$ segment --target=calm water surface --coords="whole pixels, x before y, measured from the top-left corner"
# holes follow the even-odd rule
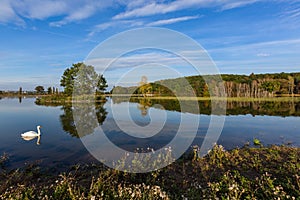
[[[66,166],[72,164],[88,162],[97,162],[89,153],[82,144],[77,133],[73,118],[71,105],[53,105],[43,106],[35,104],[35,99],[9,99],[5,98],[0,100],[0,154],[7,153],[10,158],[10,167],[17,167],[38,161],[41,165],[54,166]],[[99,123],[109,139],[120,147],[124,149],[132,151],[137,148],[145,148],[150,147],[155,148],[159,148],[165,145],[173,138],[179,125],[181,114],[187,115],[192,118],[196,115],[192,113],[182,113],[178,112],[176,107],[169,108],[164,105],[165,111],[160,108],[151,107],[154,105],[137,102],[116,102],[109,99],[106,103],[96,106],[96,113]],[[258,107],[254,104],[248,112],[244,110],[250,106],[246,104],[237,109],[229,106],[223,131],[217,143],[222,145],[227,149],[241,147],[247,142],[257,138],[261,140],[264,145],[275,144],[284,144],[291,143],[291,145],[300,147],[300,118],[297,113],[300,106],[296,104],[288,105],[279,105],[281,108],[285,106],[289,111],[284,112],[284,116],[279,116],[274,112],[268,111],[268,108],[261,109],[253,115],[253,106]],[[131,117],[135,123],[141,126],[145,126],[150,123],[151,117],[159,121],[161,116],[166,116],[167,120],[162,130],[156,135],[150,138],[136,139],[122,132],[115,123],[110,107],[114,102],[119,110],[118,116],[125,125],[129,120],[122,113],[125,107],[129,104]],[[200,115],[200,125],[197,132],[197,136],[193,142],[200,147],[207,130],[210,119],[210,115],[205,112],[205,108],[201,108],[205,113]],[[32,130],[36,131],[37,124],[43,126],[40,145],[37,145],[37,138],[27,142],[21,138],[20,134],[25,131]],[[87,131],[86,135],[93,134],[93,129]],[[268,104],[257,105],[261,108],[266,105],[271,106]]]

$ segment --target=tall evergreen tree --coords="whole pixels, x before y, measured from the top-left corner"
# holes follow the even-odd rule
[[[52,94],[53,92],[52,91],[52,87],[48,87],[47,92],[48,94]]]
[[[20,87],[19,90],[19,95],[22,95],[23,93],[22,87]]]

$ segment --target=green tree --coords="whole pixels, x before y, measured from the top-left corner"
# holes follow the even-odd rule
[[[106,80],[103,75],[100,75],[98,81],[97,85],[97,89],[96,89],[98,93],[103,93],[106,89],[108,86]]]
[[[277,81],[272,81],[274,82],[269,81],[265,81],[267,82],[264,82],[261,84],[261,88],[269,92],[273,97],[273,93],[280,90],[280,83]]]
[[[76,77],[76,75],[78,72],[82,63],[76,63],[78,64],[73,64],[72,67],[66,69],[63,74],[60,81],[60,84],[63,88],[64,86],[64,93],[67,95],[71,95],[73,91],[74,85],[74,80]]]
[[[147,95],[152,93],[152,86],[150,83],[149,84],[146,76],[142,76],[141,79],[141,81],[137,84],[139,85],[138,92],[139,94],[143,94],[143,96],[147,96]]]
[[[207,84],[205,82],[203,89],[203,97],[210,97],[209,89]]]
[[[53,94],[52,87],[48,87],[47,92],[49,94]]]
[[[23,94],[22,87],[20,87],[19,90],[19,95],[22,95]]]
[[[45,90],[44,92],[44,87],[42,86],[36,86],[35,89],[38,95],[39,94],[44,94]]]
[[[83,63],[76,63],[78,64],[73,64],[72,67],[66,69],[64,72],[60,82],[62,87],[64,87],[64,92],[65,94],[71,96],[74,90],[74,86],[76,85],[76,93],[79,94],[89,94],[97,92],[102,92],[107,88],[107,84],[105,79],[103,76],[96,73],[94,67],[90,65],[86,65]]]

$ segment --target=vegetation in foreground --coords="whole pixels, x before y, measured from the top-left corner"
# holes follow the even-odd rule
[[[300,148],[284,146],[275,146],[255,148],[246,147],[227,151],[221,146],[216,145],[204,158],[198,158],[198,148],[195,147],[193,152],[184,156],[172,164],[162,169],[146,174],[133,174],[107,168],[100,164],[78,165],[73,167],[61,174],[54,174],[36,165],[27,166],[22,169],[6,170],[5,165],[9,160],[7,155],[3,155],[0,162],[1,171],[0,176],[0,198],[3,199],[300,199]]]

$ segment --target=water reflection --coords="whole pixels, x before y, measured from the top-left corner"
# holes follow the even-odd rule
[[[64,131],[69,133],[72,137],[78,137],[77,131],[76,128],[74,121],[73,116],[72,106],[70,105],[65,105],[60,109],[62,109],[64,113],[61,115],[60,116],[60,120],[62,127]]]
[[[80,118],[77,125],[77,126],[75,125],[74,116],[73,117],[74,112],[74,108],[70,105],[65,105],[62,107],[63,113],[60,117],[60,121],[62,125],[63,130],[71,135],[71,136],[79,138],[93,133],[95,128],[99,125],[102,125],[106,118],[107,114],[107,110],[103,107],[104,103],[101,103],[97,102],[96,104],[95,102],[95,107],[91,106],[87,106],[86,104],[82,104],[82,108],[81,111],[82,113],[76,115]],[[95,110],[98,123],[99,124],[94,124],[90,121],[86,121],[86,116],[88,115],[92,115],[94,111],[95,108]],[[79,135],[76,128],[80,123],[80,126],[84,128],[83,134]]]
[[[183,101],[146,98],[114,97],[104,105],[104,102],[100,103],[76,103],[76,106],[69,103],[47,103],[41,104],[37,101],[36,104],[46,106],[60,106],[62,112],[58,115],[62,130],[75,138],[79,138],[94,133],[96,129],[100,124],[111,142],[122,148],[130,151],[139,147],[146,147],[159,148],[170,142],[176,133],[181,117],[180,111],[186,114],[198,114],[189,105],[196,102],[187,100]],[[294,137],[297,144],[299,139],[295,138],[297,124],[293,123],[300,118],[293,118],[284,119],[269,117],[272,116],[300,116],[300,101],[250,101],[246,102],[238,101],[227,101],[227,123],[222,132],[228,139],[224,139],[220,136],[220,143],[231,147],[250,141],[255,137],[267,141],[271,144],[283,141],[278,136],[276,140],[271,140],[276,136],[273,134],[281,135],[288,131],[287,140]],[[159,120],[162,116],[162,109],[169,111],[177,111],[175,112],[166,112],[167,118],[165,125],[161,131],[153,137],[141,138],[132,137],[121,130],[115,122],[115,118],[112,114],[110,103],[117,104],[117,113],[124,126],[130,129],[131,128],[128,121],[128,117],[124,115],[124,109],[128,106],[127,102],[129,102],[130,115],[135,124],[142,126],[147,126],[153,120]],[[194,143],[200,146],[206,133],[209,123],[211,111],[211,101],[197,101],[199,107],[202,120]],[[283,120],[274,127],[273,119]],[[186,108],[183,112],[181,108],[182,104]],[[272,137],[267,137],[268,133],[272,133]],[[103,125],[101,124],[106,120],[107,122]],[[143,132],[138,133],[140,137]],[[269,127],[268,122],[272,123]],[[150,117],[150,109],[152,117]],[[243,137],[241,135],[242,131]]]
[[[250,114],[253,116],[259,115],[278,116],[286,117],[287,116],[300,116],[300,101],[293,101],[291,98],[291,101],[245,101],[247,102],[239,101],[228,101],[227,106],[226,115],[245,115]],[[147,115],[148,109],[151,107],[153,107],[161,109],[162,106],[165,110],[181,112],[180,104],[178,100],[151,99],[147,98],[130,98],[129,100],[130,102],[139,103],[138,108],[143,116]],[[199,108],[201,114],[210,115],[211,113],[211,101],[198,101]],[[181,105],[183,105],[187,108],[186,112],[194,114],[198,114],[193,108],[188,106],[192,102],[188,100],[184,100],[186,101],[181,101]],[[113,103],[119,103],[128,101],[128,98],[118,97],[112,97]],[[216,107],[218,107],[218,101],[216,101]],[[220,101],[220,107],[224,103]],[[158,107],[157,105],[162,105]]]
[[[22,104],[20,104],[17,98],[7,98],[2,96],[0,103],[0,152],[6,152],[12,155],[11,164],[15,166],[22,166],[24,162],[38,160],[43,160],[45,165],[56,165],[57,163],[65,165],[75,164],[79,162],[95,162],[94,158],[87,151],[81,141],[75,127],[73,115],[75,112],[71,104],[58,102],[54,103],[46,103],[36,102],[37,105],[33,105],[34,99],[27,98],[22,100]],[[176,134],[181,120],[180,106],[178,101],[172,100],[157,100],[149,98],[132,99],[120,98],[112,98],[112,101],[108,100],[105,105],[102,103],[87,105],[86,114],[94,115],[94,123],[100,125],[109,140],[121,148],[131,151],[141,148],[147,149],[148,147],[156,149],[162,148],[172,140]],[[283,116],[300,116],[300,104],[298,101],[272,102],[259,102],[227,102],[227,113],[225,125],[218,143],[223,145],[227,149],[238,147],[242,147],[246,142],[252,143],[253,138],[258,138],[264,145],[290,143],[294,146],[300,147],[300,117],[280,117]],[[117,125],[111,110],[111,103],[117,104],[117,113],[120,117],[121,121],[126,125],[129,119],[122,110],[128,107],[133,121],[138,125],[142,126],[146,126],[150,123],[152,119],[162,121],[165,112],[167,121],[161,132],[152,137],[146,138],[140,138],[132,137],[121,130]],[[209,101],[200,101],[198,102],[201,113],[200,125],[195,139],[193,145],[201,146],[209,125],[210,119],[209,113],[211,105]],[[20,133],[24,130],[37,124],[47,124],[44,130],[43,139],[37,137],[24,139],[20,138]],[[94,134],[90,134],[92,130],[88,130],[84,133],[89,135],[83,139],[92,138]],[[195,113],[192,109],[182,115],[195,116],[188,113]],[[82,123],[92,123],[85,120],[81,119]],[[186,105],[190,105],[190,101],[185,101]],[[121,103],[129,101],[133,103]],[[96,145],[102,145],[101,141]],[[34,143],[41,144],[39,147]],[[166,111],[161,110],[163,106]]]
[[[61,109],[64,112],[59,117],[61,124],[63,130],[68,133],[73,137],[75,137],[79,138],[93,133],[95,128],[96,128],[100,125],[102,125],[106,118],[108,113],[104,107],[105,102],[85,103],[76,103],[76,107],[79,107],[78,106],[83,109],[77,109],[82,113],[76,113],[76,116],[80,118],[78,119],[77,120],[77,125],[75,125],[74,114],[75,110],[71,103],[55,102],[42,102],[36,99],[35,104],[43,106],[52,106],[50,107],[62,106]],[[89,121],[86,120],[88,115],[94,115],[94,111],[97,119],[98,124],[94,124],[93,122]],[[78,127],[82,127],[85,131],[80,131],[81,134],[79,136],[77,129]]]
[[[139,103],[137,107],[141,112],[142,117],[143,116],[146,116],[148,113],[149,108],[152,106],[152,103],[150,99],[148,98],[142,98],[140,99],[139,99],[138,103]]]

